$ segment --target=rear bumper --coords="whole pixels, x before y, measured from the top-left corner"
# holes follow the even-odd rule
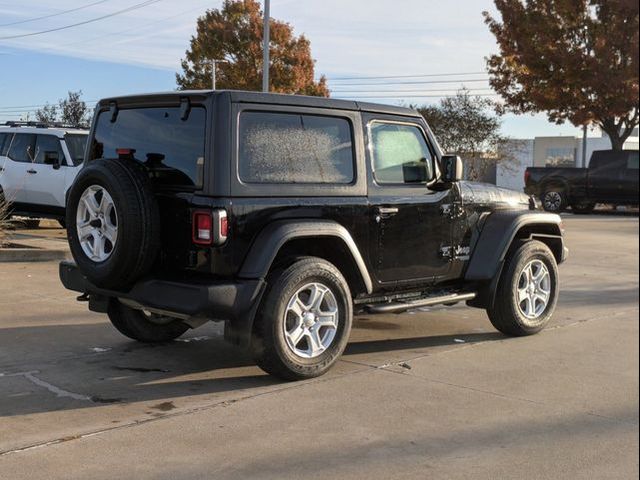
[[[64,261],[59,264],[60,279],[65,288],[78,292],[110,298],[117,298],[152,310],[164,312],[183,318],[196,317],[218,320],[246,322],[251,317],[262,296],[265,284],[261,279],[219,283],[181,282],[153,279],[141,280],[128,291],[121,291],[102,289],[90,283],[73,262]]]

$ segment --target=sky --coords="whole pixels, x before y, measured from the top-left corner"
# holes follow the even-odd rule
[[[220,8],[223,0],[0,0],[0,122],[18,118],[46,103],[54,103],[71,91],[82,90],[84,99],[93,102],[107,96],[176,89],[175,73],[180,71],[180,61],[195,31],[196,19],[209,8]],[[316,75],[326,74],[334,98],[353,98],[391,104],[431,104],[463,87],[493,99],[485,71],[485,58],[498,49],[483,20],[482,10],[495,11],[492,0],[478,0],[271,0],[271,15],[292,25],[296,34],[304,34],[311,42],[312,55],[316,60]],[[544,115],[508,115],[503,118],[502,133],[514,138],[559,135],[579,135],[579,131],[571,125],[550,124]],[[385,79],[369,79],[365,77],[397,77]],[[76,23],[83,24],[70,28],[63,28]]]

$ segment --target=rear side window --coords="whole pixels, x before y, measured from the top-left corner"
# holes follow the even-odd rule
[[[354,180],[354,155],[351,123],[345,118],[288,113],[248,112],[241,113],[239,132],[239,172],[240,180],[247,183],[318,184],[351,184]]]
[[[201,107],[193,107],[185,120],[180,119],[180,107],[159,108],[122,109],[118,112],[115,122],[111,122],[111,113],[105,110],[99,114],[91,147],[89,159],[106,158],[131,158],[145,165],[159,184],[173,186],[201,187],[204,161],[206,117],[205,109]]]
[[[391,123],[373,122],[369,127],[371,155],[373,159],[373,166],[374,178],[378,184],[407,184],[426,183],[434,177],[433,158],[421,129],[417,126]]]
[[[640,161],[639,160],[639,153],[640,152],[636,151],[635,152],[631,152],[628,154],[627,167],[629,169],[631,169],[638,170]]]
[[[36,134],[24,134],[18,133],[14,135],[13,139],[10,143],[7,156],[13,160],[19,162],[35,162],[35,146]]]
[[[71,161],[74,166],[80,165],[83,162],[84,158],[85,149],[88,137],[88,135],[76,134],[65,134],[65,142],[69,151]]]
[[[12,134],[4,133],[0,133],[0,155],[5,155],[6,152],[4,150],[4,145],[7,140],[7,138]]]
[[[41,164],[45,164],[45,154],[48,152],[55,152],[58,156],[58,161],[64,166],[64,155],[59,138],[53,135],[38,135],[36,143],[35,156],[35,163]]]

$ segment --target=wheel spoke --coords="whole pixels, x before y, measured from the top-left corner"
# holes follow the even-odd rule
[[[100,259],[101,255],[101,254],[104,250],[104,238],[98,234],[94,234],[93,238],[92,253],[94,258],[99,259]]]
[[[309,299],[307,305],[309,310],[319,311],[319,310],[327,290],[322,286],[318,284],[313,284],[310,289],[310,294]]]
[[[292,346],[293,345],[295,348],[304,336],[305,335],[305,331],[304,330],[300,324],[299,324],[291,331],[286,333],[287,336]]]
[[[117,235],[117,230],[112,226],[107,223],[104,227],[104,237],[111,243],[112,247],[115,246],[115,243]]]
[[[337,328],[337,312],[333,313],[324,313],[320,314],[317,318],[317,325],[324,327],[328,327]]]
[[[547,274],[548,276],[548,272],[544,264],[540,263],[537,272],[533,275],[532,279],[537,283],[539,283]]]
[[[526,286],[525,288],[520,289],[519,288],[517,293],[518,297],[518,304],[522,304],[528,297],[529,296]]]
[[[536,300],[537,299],[546,307],[547,304],[549,299],[549,293],[542,291],[539,290],[535,295]]]
[[[530,317],[535,316],[535,298],[531,295],[527,297],[526,301],[526,305],[525,314]]]
[[[306,310],[306,306],[305,305],[299,297],[300,296],[296,295],[288,307],[288,311],[290,311],[295,314],[298,318],[302,318],[303,315]]]
[[[82,224],[78,224],[77,226],[78,230],[78,235],[80,240],[83,240],[93,234],[95,235],[96,234],[95,229],[88,223],[90,222],[83,222]]]
[[[87,195],[82,198],[82,200],[91,219],[98,217],[99,206],[96,200],[94,195]]]
[[[308,345],[308,353],[312,356],[316,356],[320,353],[325,349],[322,344],[322,340],[319,334],[319,329],[315,328],[316,329],[309,330],[306,336]]]

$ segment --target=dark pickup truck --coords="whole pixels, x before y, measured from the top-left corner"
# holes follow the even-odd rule
[[[545,210],[553,212],[560,212],[570,205],[573,213],[590,213],[594,208],[596,203],[604,203],[616,205],[639,205],[639,154],[637,150],[620,151],[604,150],[593,152],[588,168],[564,168],[530,167],[525,170],[525,192],[530,195],[535,195],[540,199]]]

